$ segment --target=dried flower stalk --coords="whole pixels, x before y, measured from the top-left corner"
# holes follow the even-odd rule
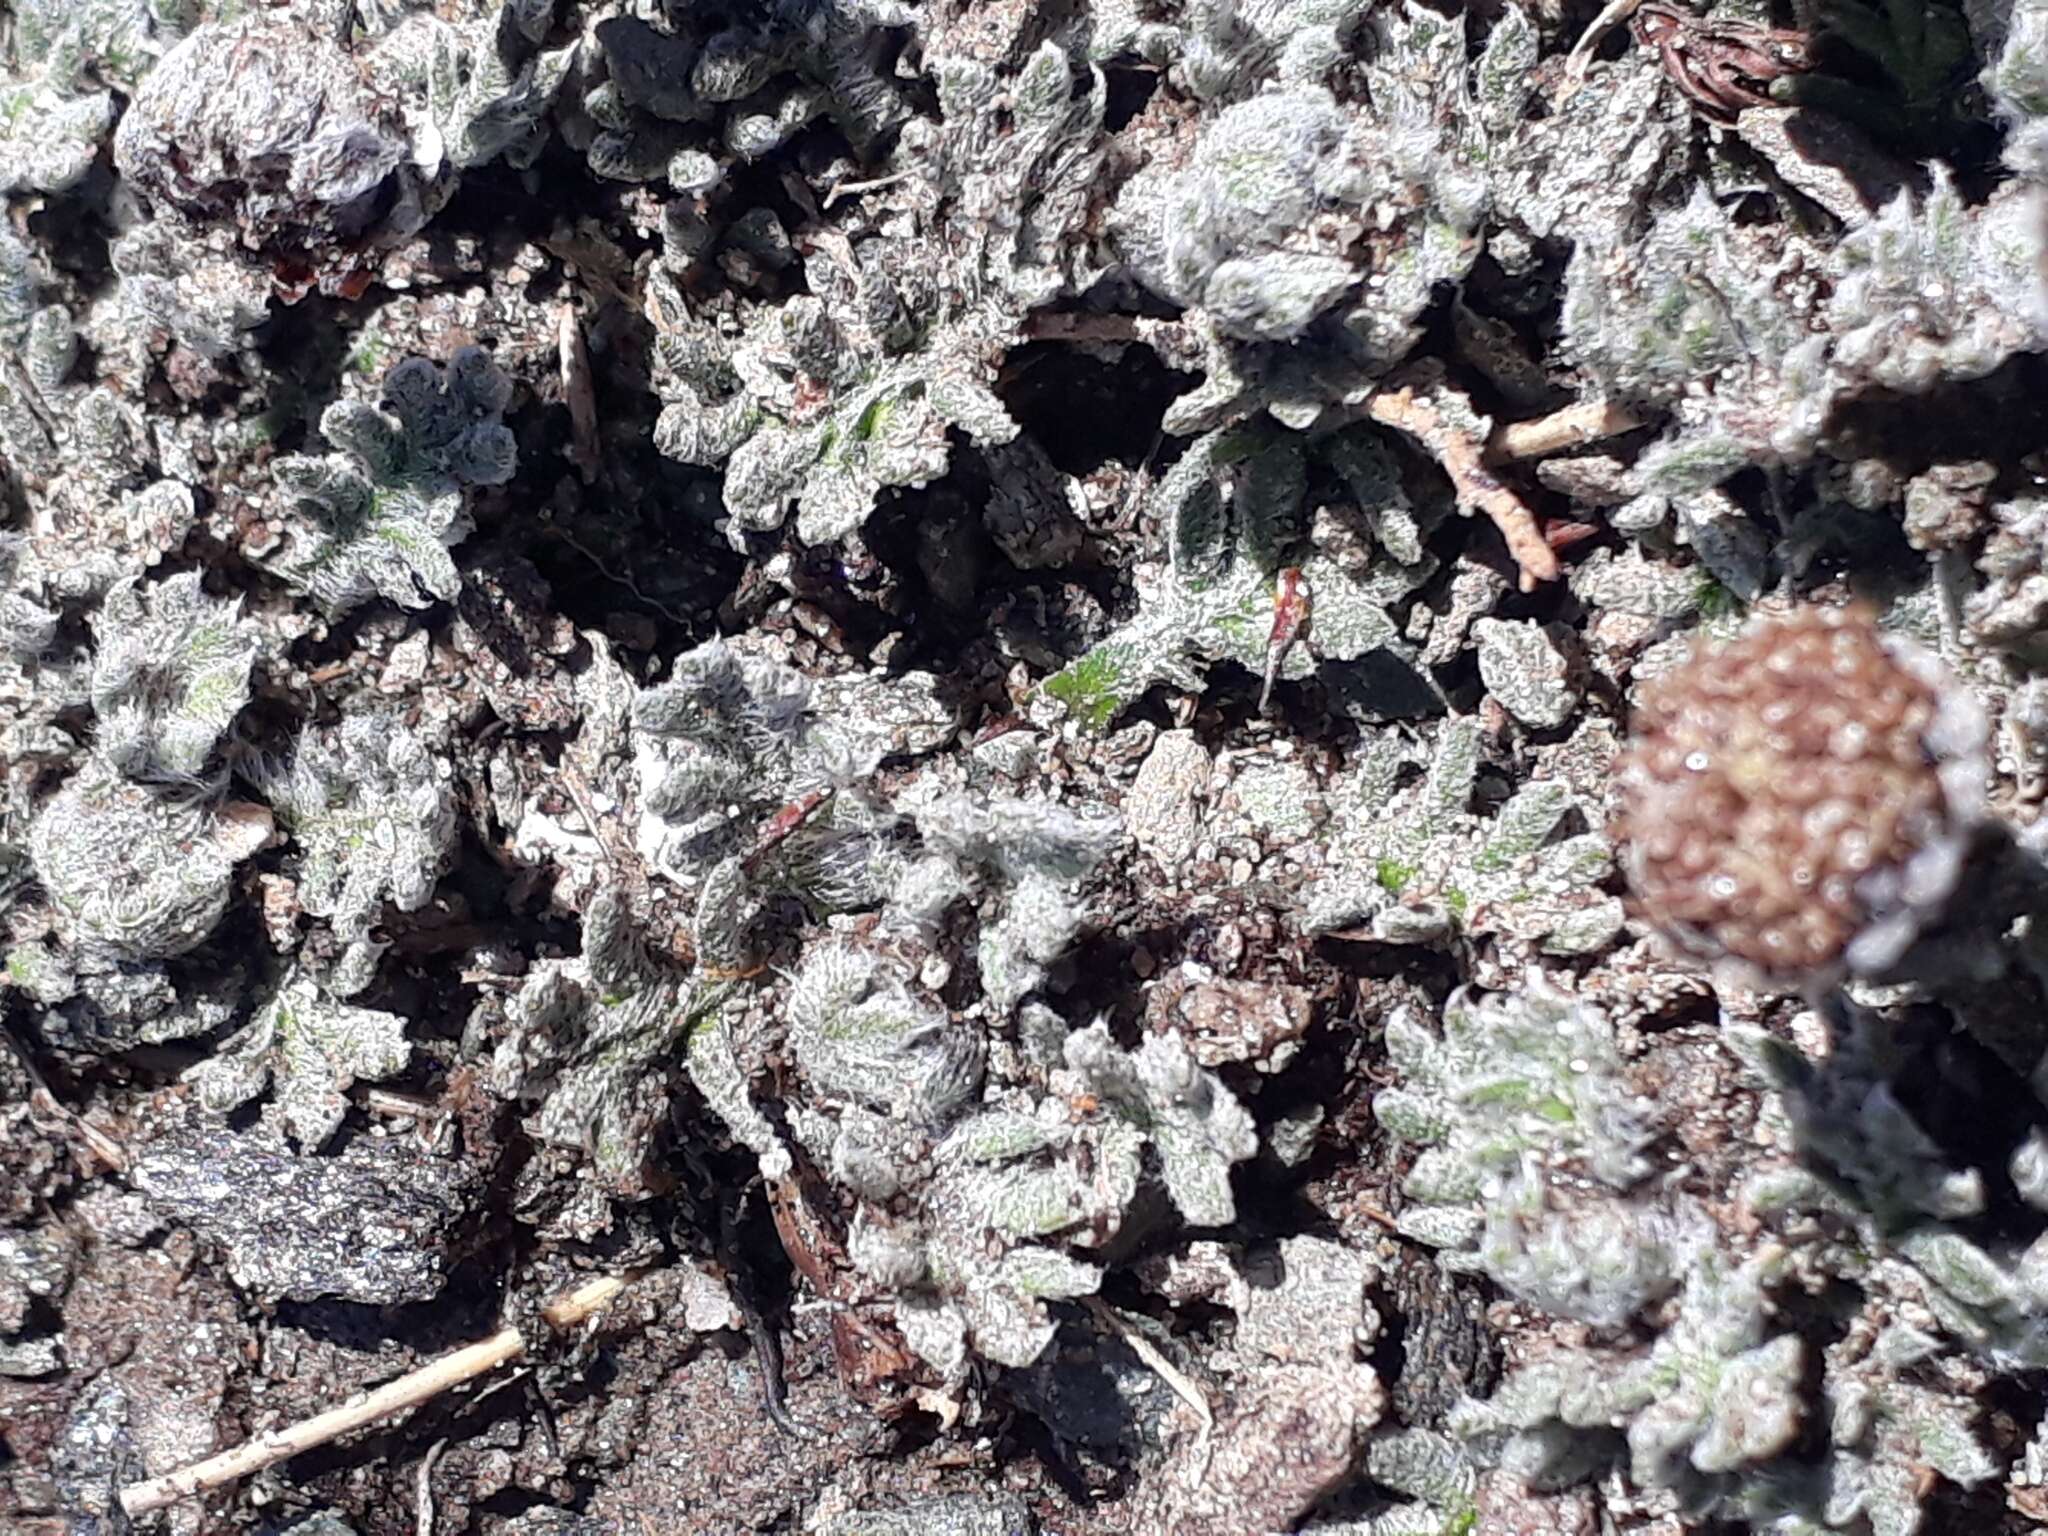
[[[173,1472],[123,1488],[120,1501],[128,1516],[138,1516],[249,1475],[366,1426],[416,1407],[441,1393],[524,1356],[532,1343],[518,1327],[508,1326],[487,1338],[452,1352],[363,1396],[298,1423],[267,1432],[235,1448]],[[542,1316],[556,1331],[570,1331],[604,1310],[627,1286],[626,1278],[606,1275],[557,1296],[542,1309]]]

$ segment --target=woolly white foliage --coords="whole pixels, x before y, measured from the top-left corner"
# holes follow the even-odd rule
[[[376,596],[410,609],[454,598],[461,581],[448,549],[470,532],[466,487],[505,483],[516,468],[516,444],[499,417],[511,400],[512,382],[480,347],[459,350],[445,369],[421,357],[400,362],[386,375],[379,404],[338,400],[322,416],[322,431],[342,452],[279,459],[272,472],[285,494],[288,545],[273,561],[278,571],[335,615]]]
[[[311,915],[328,920],[337,936],[354,951],[349,967],[364,980],[378,950],[369,936],[388,902],[399,911],[416,911],[426,904],[456,835],[450,769],[397,719],[366,711],[347,714],[333,735],[308,732],[301,740],[288,766],[265,773],[262,787],[298,853],[296,872],[300,905]]]
[[[412,1055],[401,1016],[349,1005],[333,998],[309,975],[296,971],[287,976],[244,1028],[225,1040],[211,1057],[185,1073],[204,1106],[216,1113],[227,1113],[274,1086],[276,1096],[266,1112],[288,1138],[306,1152],[319,1152],[339,1130],[349,1106],[344,1092],[356,1081],[374,1081],[403,1072]]]
[[[1332,793],[1338,836],[1329,851],[1330,875],[1310,900],[1305,920],[1313,930],[1362,929],[1383,943],[1437,943],[1455,935],[1491,932],[1507,934],[1553,954],[1591,953],[1607,946],[1621,930],[1622,908],[1602,887],[1612,870],[1611,850],[1601,832],[1563,832],[1574,811],[1598,824],[1568,784],[1557,778],[1526,783],[1489,817],[1471,809],[1480,770],[1480,729],[1471,716],[1443,721],[1422,778],[1402,786],[1411,751],[1398,732],[1383,731],[1361,752],[1358,763]]]

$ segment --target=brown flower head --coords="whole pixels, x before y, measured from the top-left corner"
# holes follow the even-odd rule
[[[1756,622],[1732,642],[1705,646],[1641,691],[1620,776],[1622,811],[1618,831],[1631,884],[1651,919],[1684,946],[1711,957],[1732,956],[1771,978],[1824,979],[1846,966],[1864,973],[1890,965],[1953,887],[1982,794],[1984,722],[1974,702],[1932,657],[1880,631],[1863,609],[1808,606]]]

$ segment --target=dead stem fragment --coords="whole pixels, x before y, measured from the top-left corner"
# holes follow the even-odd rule
[[[1496,462],[1538,459],[1632,431],[1644,424],[1641,418],[1625,407],[1608,401],[1581,401],[1532,420],[1505,423],[1497,427],[1488,442],[1487,457]]]
[[[371,1392],[296,1424],[268,1431],[242,1445],[176,1471],[130,1485],[121,1492],[122,1509],[134,1517],[234,1481],[371,1424],[416,1407],[447,1391],[525,1355],[532,1342],[516,1327],[508,1326],[487,1338],[446,1355]],[[542,1309],[542,1316],[558,1333],[572,1330],[604,1310],[628,1285],[626,1277],[606,1276],[587,1282],[555,1298]]]
[[[1582,81],[1600,43],[1613,28],[1629,20],[1643,0],[1611,0],[1587,26],[1567,57],[1566,64],[1567,90],[1575,90]]]
[[[1538,583],[1557,579],[1561,570],[1555,551],[1547,544],[1535,514],[1485,467],[1482,441],[1476,432],[1460,426],[1455,417],[1483,423],[1464,394],[1444,382],[1440,367],[1425,364],[1396,375],[1395,386],[1376,392],[1365,407],[1371,419],[1409,435],[1434,457],[1450,478],[1461,508],[1482,510],[1500,531],[1521,574],[1521,589],[1531,591]]]
[[[18,1062],[30,1083],[29,1105],[34,1115],[53,1117],[70,1133],[78,1138],[106,1166],[116,1172],[125,1172],[129,1166],[129,1158],[125,1150],[104,1132],[95,1127],[81,1115],[62,1104],[49,1087],[27,1050],[6,1030],[0,1028],[0,1039]]]
[[[1214,1427],[1213,1411],[1205,1394],[1189,1377],[1175,1367],[1161,1351],[1097,1296],[1082,1298],[1089,1311],[1106,1327],[1120,1338],[1174,1393],[1194,1411],[1203,1434],[1209,1433]]]
[[[585,485],[595,484],[602,461],[593,378],[590,359],[580,320],[573,305],[564,304],[559,311],[558,345],[560,374],[564,398],[570,413],[574,445],[571,456]]]

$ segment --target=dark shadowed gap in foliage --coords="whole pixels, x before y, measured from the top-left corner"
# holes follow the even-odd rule
[[[1158,1443],[1163,1420],[1179,1403],[1125,1339],[1077,1304],[1057,1310],[1058,1332],[1036,1361],[1001,1376],[996,1389],[1018,1409],[1018,1419],[1043,1425],[1070,1473],[1093,1485],[1107,1478],[1126,1479],[1148,1446]],[[1159,1297],[1114,1274],[1105,1281],[1101,1299],[1138,1332],[1173,1357],[1179,1341],[1222,1338],[1230,1326],[1230,1312],[1199,1301],[1167,1309]]]
[[[1980,1216],[1955,1223],[1978,1242],[2026,1241],[2039,1231],[2039,1213],[2023,1201],[2009,1174],[2012,1152],[2044,1118],[2042,1107],[2025,1080],[1968,1035],[1951,1031],[1942,1017],[1917,1018],[1911,1053],[1892,1076],[1900,1103],[1938,1145],[1951,1167],[1981,1169],[1987,1206]]]
[[[1367,1358],[1388,1391],[1393,1410],[1404,1424],[1439,1429],[1450,1411],[1464,1397],[1488,1397],[1500,1383],[1503,1365],[1499,1340],[1484,1315],[1495,1293],[1483,1281],[1445,1271],[1434,1252],[1412,1242],[1383,1243],[1377,1257],[1380,1273],[1375,1304],[1381,1326]]]
[[[858,537],[885,570],[894,589],[885,599],[889,611],[857,601],[828,608],[857,644],[872,645],[891,629],[903,631],[923,664],[957,660],[962,647],[985,633],[989,604],[983,601],[983,588],[1008,568],[985,533],[977,509],[959,479],[956,470],[929,486],[884,495]],[[852,581],[834,547],[806,550],[805,563],[827,580]]]
[[[2048,443],[2048,356],[2021,353],[1981,379],[1941,385],[1927,394],[1910,396],[1874,390],[1841,406],[1828,423],[1830,456],[1846,463],[1867,457],[1879,458],[1906,477],[1935,464],[1982,458],[1998,463],[2009,461],[2014,444]]]
[[[1152,69],[1121,68],[1112,66],[1104,70],[1107,92],[1105,127],[1111,134],[1120,131],[1143,111],[1157,90],[1162,72]]]
[[[1354,1157],[1355,1149],[1341,1145],[1335,1126],[1353,1089],[1347,1062],[1356,1048],[1359,1026],[1347,1017],[1340,1000],[1323,1002],[1296,1056],[1279,1073],[1263,1074],[1248,1086],[1248,1097],[1255,1097],[1260,1120],[1278,1123],[1315,1106],[1326,1116],[1306,1157],[1280,1180],[1298,1206],[1289,1216],[1301,1230],[1312,1230],[1325,1216],[1299,1193],[1313,1179],[1328,1172],[1333,1156]],[[1262,1159],[1253,1166],[1261,1170],[1279,1166]]]
[[[1089,1454],[1088,1448],[1066,1441],[1044,1418],[1038,1405],[1018,1403],[1026,1410],[1009,1415],[999,1438],[997,1456],[1000,1464],[1019,1467],[1035,1463],[1078,1512],[1129,1494],[1134,1486],[1130,1469],[1102,1456]],[[1057,1518],[1049,1528],[1059,1529]]]
[[[715,1121],[692,1085],[681,1083],[669,1109],[670,1138],[662,1157],[675,1178],[673,1190],[657,1208],[669,1245],[679,1259],[711,1262],[726,1272],[730,1286],[740,1288],[770,1328],[778,1328],[796,1292],[793,1261],[785,1249],[759,1179],[754,1154],[735,1145],[711,1146],[699,1139]],[[762,1104],[782,1135],[788,1136],[785,1105],[779,1099]]]
[[[502,1290],[493,1272],[497,1266],[453,1264],[439,1293],[430,1299],[391,1307],[334,1299],[276,1302],[272,1316],[276,1324],[351,1349],[372,1351],[384,1343],[401,1342],[421,1352],[421,1363],[442,1352],[466,1345],[495,1332],[501,1325]]]
[[[1970,42],[1971,29],[1961,0],[1918,0],[1911,6],[1870,5],[1864,0],[1809,0],[1791,20],[1808,21],[1811,40],[1810,68],[1789,78],[1791,99],[1846,120],[1889,153],[1916,164],[1938,155],[1969,181],[1990,179],[2002,135],[1989,118],[1986,99],[1973,78],[1982,64]],[[1889,12],[1896,10],[1906,24],[1895,24]]]
[[[2032,1437],[2042,1418],[2044,1376],[2039,1370],[2008,1375],[1991,1374],[1978,1390],[1980,1435],[1991,1445],[2018,1448]],[[1957,1518],[1953,1524],[1943,1520],[1941,1511],[1961,1505],[1966,1496],[1962,1490],[1945,1485],[1922,1530],[1930,1532],[1967,1531],[1994,1531],[1999,1529],[1993,1516],[1996,1506],[1977,1506],[1986,1512],[1968,1520]],[[2001,1503],[2006,1490],[2001,1480],[1994,1477],[1975,1491],[1980,1495],[1988,1491]],[[2037,1497],[2043,1493],[2038,1485],[2032,1491]]]
[[[1088,600],[1107,612],[1117,599],[1117,572],[1104,562],[1093,541],[1083,538],[1074,559],[1029,569],[1016,565],[989,534],[983,512],[997,493],[995,473],[979,448],[955,434],[947,476],[930,486],[885,495],[862,531],[860,539],[889,572],[896,589],[884,608],[872,605],[832,613],[854,637],[872,643],[889,629],[903,629],[926,664],[958,667],[964,644],[998,639],[1021,610],[1032,615],[1047,646],[1058,658],[1041,661],[1049,670],[1099,639]],[[830,547],[806,555],[813,566],[830,566]]]
[[[113,269],[108,245],[119,232],[106,195],[75,198],[38,198],[24,205],[25,223],[36,239],[44,244],[57,271],[78,283],[83,294],[94,298],[112,289],[118,280]],[[104,158],[89,175],[87,186],[111,179],[113,173]]]
[[[650,374],[653,335],[644,317],[617,303],[599,303],[579,310],[589,355],[604,458],[596,484],[584,485],[570,460],[571,434],[568,410],[558,399],[526,400],[511,420],[521,444],[520,479],[493,523],[485,528],[530,560],[548,582],[556,609],[580,627],[603,630],[613,614],[635,615],[655,625],[658,654],[673,654],[710,633],[710,612],[737,581],[742,561],[715,528],[723,509],[718,475],[663,458],[650,441],[658,405]],[[466,234],[498,243],[517,233],[542,242],[581,214],[604,229],[628,264],[655,247],[657,239],[636,235],[620,208],[634,188],[585,175],[581,158],[556,141],[529,172],[494,164],[467,174],[427,238]],[[745,170],[728,194],[736,206],[775,205],[788,226],[796,213],[765,171]],[[792,292],[802,290],[801,264],[794,263],[775,279]],[[551,195],[534,199],[526,189],[536,179]]]
[[[1292,1237],[1309,1236],[1342,1243],[1343,1237],[1331,1215],[1308,1196],[1313,1162],[1289,1167],[1270,1155],[1262,1155],[1233,1167],[1232,1182],[1238,1212],[1232,1239],[1249,1248],[1274,1245]],[[1255,1068],[1234,1063],[1218,1070],[1239,1099],[1254,1110],[1262,1124],[1277,1123],[1280,1112],[1277,1100],[1263,1091],[1263,1081]],[[1343,1082],[1341,1052],[1323,1052],[1318,1063],[1326,1081]]]
[[[1798,1333],[1805,1347],[1802,1353],[1799,1391],[1804,1402],[1825,1402],[1826,1352],[1847,1336],[1862,1293],[1846,1282],[1831,1281],[1818,1294],[1803,1292],[1792,1286],[1779,1287],[1773,1298],[1772,1333]],[[1799,1462],[1822,1463],[1830,1450],[1831,1428],[1826,1416],[1809,1413],[1801,1417],[1797,1439],[1783,1455]]]
[[[892,630],[905,635],[907,664],[971,675],[978,661],[1000,664],[1003,645],[1017,639],[1012,626],[1026,621],[1048,654],[1033,660],[1050,671],[1100,638],[1104,615],[1116,598],[1116,573],[1102,562],[1092,542],[1084,539],[1077,556],[1063,564],[1024,570],[1009,560],[988,531],[981,512],[992,496],[992,471],[974,445],[956,440],[949,473],[934,485],[885,495],[859,539],[885,573],[886,594],[869,585],[864,603],[830,546],[803,555],[814,577],[824,577],[825,586],[813,598],[844,627],[856,652]]]
[[[277,453],[322,453],[330,447],[318,430],[320,413],[343,394],[343,384],[357,340],[353,327],[372,312],[366,303],[358,307],[314,293],[289,306],[273,302],[265,318],[251,331],[252,342],[276,370],[280,385],[271,391],[262,414],[274,431],[270,442]],[[395,356],[385,360],[384,367],[401,360]]]
[[[613,509],[562,537],[537,539],[529,552],[537,567],[550,576],[559,610],[580,625],[603,629],[608,616],[619,612],[645,615],[661,634],[655,652],[665,657],[709,637],[715,627],[713,613],[719,600],[736,586],[744,559],[694,513],[700,486],[684,485],[680,499],[665,493],[670,479],[664,467],[662,489],[633,510]],[[673,466],[678,478],[694,473],[681,466]]]
[[[628,470],[640,494],[631,498],[609,496],[603,484],[584,489],[582,507],[574,516],[541,517],[538,507],[507,517],[500,530],[548,581],[555,609],[581,629],[607,630],[607,621],[616,613],[644,617],[656,627],[656,653],[667,657],[711,635],[715,605],[736,586],[745,561],[715,529],[715,518],[722,510],[717,476],[662,458],[650,447]],[[614,387],[600,383],[599,408],[601,418]],[[559,472],[574,474],[564,459]]]
[[[539,1511],[555,1511],[567,1507],[572,1513],[581,1511],[596,1490],[596,1480],[593,1476],[574,1480],[575,1493],[566,1500],[558,1500],[538,1491],[517,1487],[507,1488],[476,1502],[471,1506],[472,1514],[508,1521]]]
[[[1388,944],[1373,940],[1348,940],[1335,933],[1318,938],[1317,944],[1344,975],[1375,980],[1399,979],[1420,984],[1439,1007],[1463,980],[1456,958],[1442,951],[1415,946]]]
[[[1165,894],[1141,883],[1107,883],[1097,902],[1103,913],[1054,973],[1068,985],[1059,995],[1060,1010],[1073,1021],[1106,1018],[1118,1043],[1129,1049],[1141,1041],[1162,965],[1178,960],[1217,967],[1226,975],[1303,989],[1314,999],[1334,989],[1334,970],[1283,921],[1266,930],[1241,920],[1253,916],[1272,898],[1248,889],[1219,906],[1210,898]],[[1324,1076],[1312,1088],[1297,1059],[1280,1076],[1225,1070],[1230,1086],[1258,1099],[1262,1118],[1276,1104],[1315,1096],[1332,1081]],[[1311,1030],[1303,1057],[1329,1043],[1325,1030]],[[1142,973],[1136,959],[1142,949],[1153,965]],[[1226,954],[1226,941],[1238,950]]]
[[[637,243],[630,221],[616,217],[622,205],[636,189],[635,184],[610,181],[591,175],[585,156],[551,135],[532,167],[521,171],[498,159],[464,171],[454,194],[421,235],[431,249],[440,241],[452,252],[454,240],[466,235],[501,243],[519,235],[540,239],[583,216],[593,217],[628,248]]]
[[[1650,1038],[1671,1035],[1683,1030],[1710,1032],[1718,1030],[1722,1015],[1717,1001],[1707,992],[1684,995],[1661,1010],[1648,1014],[1636,1020],[1633,1026],[1640,1034]],[[1572,963],[1565,968],[1579,975],[1587,974],[1581,957],[1573,957]]]
[[[1087,475],[1114,461],[1131,467],[1144,463],[1157,447],[1163,416],[1173,400],[1198,384],[1196,376],[1169,369],[1150,348],[1137,344],[1123,345],[1112,357],[1062,341],[1029,342],[1008,354],[997,389],[1012,415],[1035,437],[1058,468],[1071,475]]]

